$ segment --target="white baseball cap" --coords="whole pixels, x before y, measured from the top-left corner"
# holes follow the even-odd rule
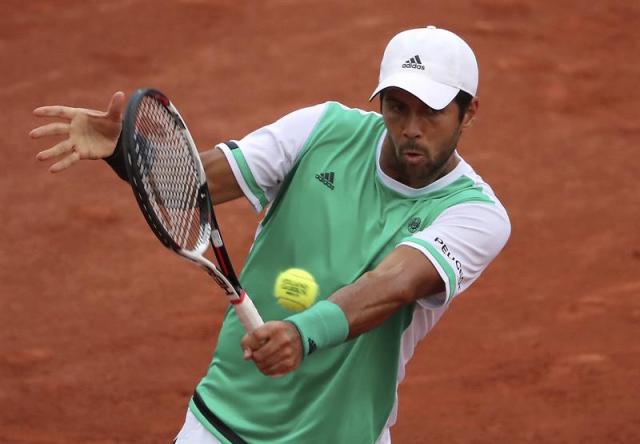
[[[370,97],[370,101],[384,89],[390,87],[398,87],[412,94],[433,109],[440,110],[447,106],[462,89],[474,97],[477,91],[478,79],[478,67],[474,53],[465,41],[452,32],[432,26],[404,31],[391,38],[386,48],[382,59],[378,86]]]

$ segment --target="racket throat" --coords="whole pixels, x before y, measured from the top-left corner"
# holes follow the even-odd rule
[[[243,303],[245,299],[246,295],[246,294],[244,290],[241,290],[239,294],[237,299],[233,299],[229,302],[233,305],[238,305]]]
[[[231,296],[230,302],[234,304],[236,299],[240,300],[243,296],[238,295],[236,291],[229,281],[221,276],[217,273],[209,268],[209,267],[205,265],[201,265],[202,267],[216,282],[225,292],[226,296]]]

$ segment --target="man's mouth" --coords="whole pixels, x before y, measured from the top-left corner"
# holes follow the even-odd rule
[[[401,156],[408,162],[412,164],[417,163],[424,161],[425,157],[424,153],[418,150],[412,149],[408,149],[406,150],[402,150],[401,152]]]

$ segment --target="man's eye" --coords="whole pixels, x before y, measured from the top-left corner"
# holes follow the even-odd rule
[[[442,110],[438,110],[428,107],[427,106],[425,113],[426,115],[431,116],[435,116],[442,113],[444,111]]]

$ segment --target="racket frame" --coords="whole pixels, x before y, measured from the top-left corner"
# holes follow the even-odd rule
[[[127,104],[122,132],[126,168],[136,200],[150,228],[165,247],[170,249],[182,257],[197,264],[207,272],[225,292],[247,333],[264,324],[253,303],[239,283],[225,247],[214,210],[206,179],[206,175],[193,139],[183,119],[171,102],[163,93],[155,89],[148,88],[136,90]],[[208,242],[212,247],[217,260],[224,273],[212,262],[204,256],[208,244],[203,242],[194,250],[185,249],[176,243],[156,215],[147,193],[143,191],[142,178],[138,168],[134,168],[132,152],[135,148],[135,140],[137,111],[142,100],[149,96],[158,101],[170,112],[180,128],[181,134],[187,138],[189,148],[197,170],[199,183],[197,203],[200,209],[200,229],[208,232]]]

